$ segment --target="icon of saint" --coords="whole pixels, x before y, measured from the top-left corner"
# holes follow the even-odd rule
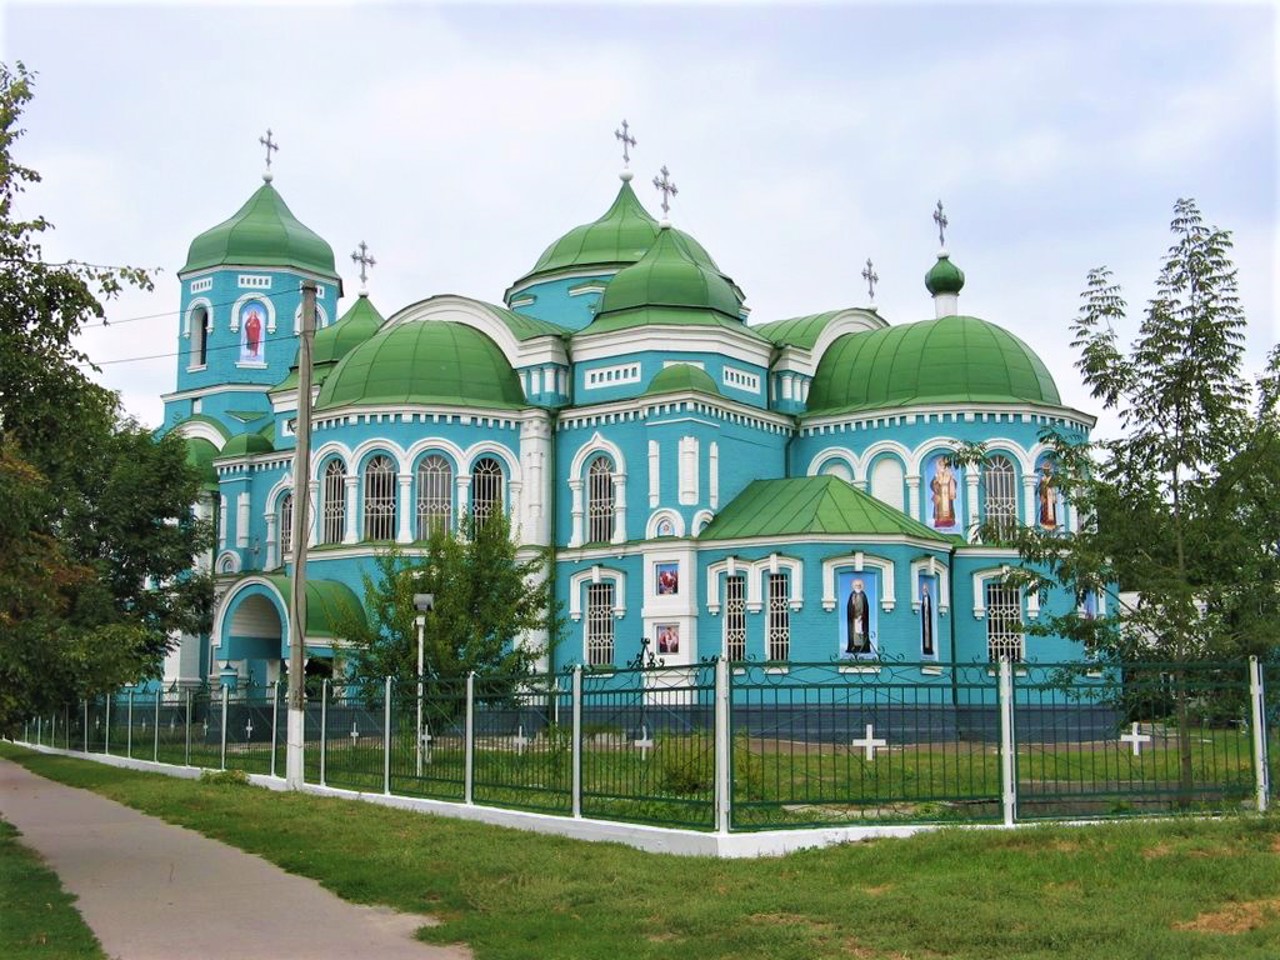
[[[854,655],[871,653],[870,634],[870,605],[864,590],[864,580],[854,578],[846,607],[847,642],[845,653]]]
[[[1039,519],[1040,526],[1047,529],[1053,529],[1058,526],[1057,515],[1057,507],[1052,464],[1046,460],[1041,466],[1041,474],[1038,485]]]
[[[935,462],[935,474],[930,484],[934,518],[933,525],[937,528],[949,528],[955,526],[954,502],[957,490],[956,480],[948,458],[938,457]]]

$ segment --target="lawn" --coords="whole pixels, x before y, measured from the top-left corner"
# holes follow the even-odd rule
[[[0,819],[0,957],[11,960],[105,960],[105,955],[73,904],[74,898],[63,890],[58,877],[47,868],[36,854],[21,844],[18,830]]]
[[[1250,816],[1208,821],[1126,822],[1090,828],[1038,827],[1015,831],[946,830],[913,838],[849,845],[754,861],[720,861],[647,854],[615,845],[583,843],[331,799],[277,794],[242,785],[183,781],[30,752],[4,744],[0,752],[49,777],[88,788],[263,856],[290,871],[313,877],[346,899],[437,915],[444,923],[422,933],[433,942],[466,942],[480,960],[527,958],[739,958],[899,960],[1052,958],[1058,960],[1274,959],[1280,951],[1280,818]]]

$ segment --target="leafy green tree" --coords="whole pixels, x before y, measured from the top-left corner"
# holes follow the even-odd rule
[[[550,595],[545,551],[520,561],[506,516],[496,514],[480,525],[466,521],[461,536],[442,529],[434,529],[419,560],[392,548],[376,557],[374,572],[363,575],[365,619],[343,624],[340,629],[354,643],[349,665],[357,676],[413,678],[417,675],[417,643],[415,594],[428,593],[434,595],[434,611],[426,615],[424,651],[425,675],[445,681],[464,677],[471,672],[510,676],[528,673],[548,651],[546,645],[520,640],[533,632],[555,637],[558,616]]]
[[[191,572],[191,558],[208,547],[210,531],[190,517],[199,484],[178,438],[159,441],[121,414],[117,396],[89,380],[82,368],[89,362],[71,341],[85,323],[105,318],[104,303],[127,285],[152,286],[143,270],[45,261],[39,239],[52,226],[45,218],[20,219],[14,206],[18,196],[40,175],[14,161],[11,151],[22,132],[17,123],[32,94],[32,77],[20,63],[12,70],[0,64],[0,730],[8,729],[30,712],[56,709],[69,702],[156,674],[174,631],[203,629],[212,603],[210,581]]]

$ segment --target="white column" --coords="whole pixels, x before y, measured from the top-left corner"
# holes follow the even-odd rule
[[[397,474],[398,488],[397,509],[398,519],[398,526],[397,543],[410,543],[414,540],[412,524],[412,501],[411,494],[412,474]]]
[[[277,517],[273,510],[263,514],[266,525],[266,549],[264,569],[274,569],[277,565]]]
[[[719,491],[719,462],[718,443],[712,441],[709,445],[709,507],[713,510],[718,509]]]
[[[974,543],[977,539],[977,531],[980,521],[978,502],[978,490],[980,478],[976,468],[970,467],[965,473],[967,514],[966,518],[968,535],[968,540]]]
[[[349,475],[344,478],[346,504],[344,530],[342,542],[346,544],[352,544],[357,542],[357,522],[356,518],[357,504],[357,489],[359,478],[355,475]]]
[[[470,475],[459,475],[456,480],[458,514],[457,515],[458,528],[461,532],[463,518],[468,517],[470,513],[469,496],[471,481]]]
[[[225,549],[227,544],[227,514],[228,506],[226,496],[219,496],[219,503],[218,545],[219,551]]]
[[[914,519],[922,521],[920,497],[920,491],[921,477],[918,475],[909,475],[905,477],[908,496],[908,514]]]
[[[510,531],[512,537],[519,542],[525,542],[523,518],[522,489],[522,480],[512,479],[507,483],[510,500],[509,514],[511,518]]]
[[[686,505],[696,504],[698,500],[699,477],[698,472],[699,442],[697,438],[692,436],[685,436],[680,439],[678,470],[679,503]]]
[[[315,546],[318,541],[318,535],[322,520],[319,509],[319,480],[310,480],[307,485],[309,501],[308,522],[308,546]]]
[[[584,541],[584,530],[583,526],[584,516],[583,491],[583,480],[576,478],[568,480],[572,495],[571,516],[572,517],[571,532],[568,547],[580,547]]]
[[[648,488],[649,506],[652,510],[660,504],[660,446],[658,441],[651,439],[648,443]]]
[[[1037,511],[1038,501],[1036,488],[1037,484],[1037,477],[1033,474],[1023,476],[1023,487],[1025,524],[1029,527],[1035,527],[1038,523],[1038,515]]]
[[[615,493],[614,528],[612,538],[613,543],[624,543],[626,539],[626,473],[616,473],[613,478]]]
[[[550,543],[549,514],[544,505],[554,493],[549,484],[546,463],[550,454],[551,423],[548,414],[540,414],[536,418],[524,421],[521,426],[519,443],[524,477],[528,487],[521,498],[522,526],[522,541],[529,544],[546,545]],[[551,382],[554,372],[552,368],[545,368],[547,392],[554,392]]]
[[[250,495],[248,491],[243,491],[237,495],[236,542],[237,548],[249,548],[250,508]]]

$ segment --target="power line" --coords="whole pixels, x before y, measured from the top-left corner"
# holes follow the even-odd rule
[[[188,354],[189,350],[180,350],[174,352],[114,359],[95,362],[91,361],[75,364],[79,368],[94,367],[100,367],[119,364],[180,357]],[[231,350],[239,350],[241,346],[240,342],[206,347],[206,356],[216,351]],[[296,339],[297,334],[279,334],[271,337],[265,337],[260,341],[264,345],[268,343]]]
[[[98,329],[105,327],[109,328],[143,320],[167,318],[178,318],[182,316],[184,311],[176,310],[119,319],[110,319],[104,318],[99,322],[85,325],[81,332]],[[277,292],[267,293],[258,293],[254,295],[263,299],[273,300],[279,297],[286,297],[292,295],[294,291],[282,290]],[[209,304],[210,308],[215,309],[234,305],[241,297],[233,300]]]

